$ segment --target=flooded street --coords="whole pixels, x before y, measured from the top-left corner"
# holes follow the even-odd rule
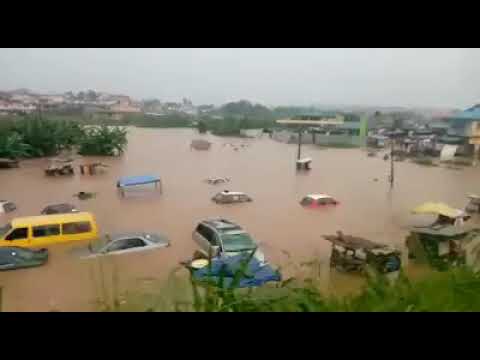
[[[3,311],[86,311],[96,309],[94,299],[102,295],[102,273],[119,287],[119,291],[139,287],[142,279],[164,279],[181,261],[191,257],[196,247],[190,236],[198,221],[210,217],[221,216],[239,223],[258,240],[271,263],[281,265],[287,262],[286,251],[295,262],[314,259],[328,260],[331,245],[320,236],[338,231],[402,247],[408,226],[415,219],[409,214],[412,208],[425,201],[442,201],[454,207],[465,208],[468,193],[480,193],[479,168],[455,170],[438,167],[424,167],[406,161],[395,163],[395,188],[391,192],[387,180],[391,165],[380,157],[367,157],[366,152],[358,149],[324,149],[314,146],[303,146],[303,155],[313,159],[311,172],[298,174],[295,169],[296,146],[276,142],[265,136],[260,139],[239,139],[202,136],[213,143],[209,151],[190,150],[191,139],[200,138],[196,131],[188,129],[152,129],[130,128],[128,147],[123,157],[100,159],[109,166],[105,174],[94,176],[80,175],[77,168],[74,177],[46,177],[43,172],[46,159],[23,161],[19,169],[0,170],[0,197],[17,203],[18,210],[0,219],[2,224],[12,217],[38,214],[46,205],[66,202],[74,204],[80,209],[94,213],[101,233],[114,233],[126,231],[151,231],[165,234],[171,241],[171,247],[154,251],[111,257],[103,263],[96,261],[80,261],[70,254],[71,245],[52,246],[48,265],[41,267],[0,273],[0,284],[3,288]],[[115,182],[122,176],[144,174],[160,175],[163,185],[163,195],[156,190],[137,192],[133,196],[119,197]],[[340,201],[339,207],[324,209],[304,209],[298,203],[307,193],[327,193]],[[218,205],[209,200],[215,193],[225,189],[245,192],[254,199],[250,204]],[[347,289],[359,281],[355,276],[332,274],[331,281],[341,289]],[[203,181],[212,176],[229,177],[231,182],[224,185],[209,185]],[[95,192],[96,198],[82,201],[72,196],[79,191]],[[250,144],[236,151],[225,143]]]

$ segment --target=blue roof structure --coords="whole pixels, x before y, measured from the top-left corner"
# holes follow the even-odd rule
[[[468,137],[470,134],[470,124],[474,121],[480,121],[480,106],[475,106],[464,111],[454,114],[449,117],[450,128],[448,130],[448,135]]]
[[[464,119],[479,120],[480,120],[480,108],[479,106],[475,106],[475,107],[470,108],[460,113],[456,114],[453,115],[452,118]]]
[[[140,185],[155,183],[160,182],[160,178],[159,176],[151,175],[144,175],[142,176],[131,176],[123,177],[118,180],[117,185],[118,187],[122,187]]]

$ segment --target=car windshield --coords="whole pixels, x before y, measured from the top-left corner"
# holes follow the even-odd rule
[[[2,236],[2,237],[8,233],[12,228],[10,224],[7,224],[3,226],[0,226],[0,236]]]
[[[109,239],[104,239],[102,238],[95,241],[91,242],[88,246],[91,252],[93,253],[97,253],[101,251],[102,249],[106,247],[106,245],[110,243],[108,240]]]
[[[246,233],[239,233],[237,234],[226,234],[222,235],[222,239],[224,251],[229,252],[233,252],[249,250],[253,250],[257,247],[255,243],[251,237]]]

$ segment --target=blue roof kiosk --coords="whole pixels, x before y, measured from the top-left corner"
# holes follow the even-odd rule
[[[144,185],[153,184],[160,189],[160,193],[162,193],[162,183],[160,177],[155,175],[144,175],[142,176],[129,176],[120,178],[117,182],[117,187],[121,192],[124,197],[125,193],[125,189],[132,186],[139,186]]]

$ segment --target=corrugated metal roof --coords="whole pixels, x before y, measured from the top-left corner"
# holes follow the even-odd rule
[[[470,108],[462,112],[451,115],[451,118],[456,119],[465,119],[480,120],[480,109],[479,105],[474,107]]]

